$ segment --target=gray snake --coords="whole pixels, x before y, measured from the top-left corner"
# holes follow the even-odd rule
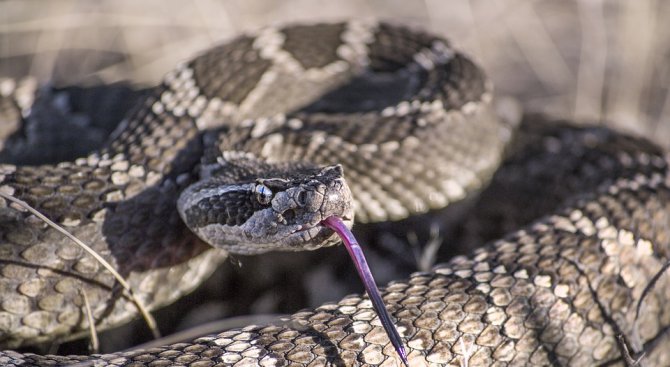
[[[316,225],[331,213],[365,222],[395,220],[445,206],[483,188],[499,164],[515,124],[501,121],[493,112],[491,87],[480,69],[442,38],[392,25],[353,23],[268,28],[254,36],[242,36],[213,49],[174,70],[128,116],[107,147],[82,159],[49,166],[0,166],[0,190],[27,201],[98,250],[125,274],[141,299],[154,309],[192,290],[230,252],[257,253],[273,250],[296,250],[336,244],[332,233]],[[666,277],[657,278],[637,310],[644,291],[668,259],[670,212],[668,155],[650,143],[602,129],[557,124],[528,131],[527,149],[535,154],[535,163],[523,165],[523,173],[552,187],[561,208],[466,257],[460,257],[384,288],[384,298],[408,347],[410,365],[449,364],[466,365],[623,365],[624,345],[633,353],[645,350],[644,360],[656,365],[668,365],[670,357],[661,347],[670,321],[670,311],[663,306],[670,297]],[[114,288],[114,279],[67,240],[33,217],[3,202],[0,206],[0,341],[11,348],[85,330],[82,291],[91,299],[93,317],[103,329],[134,316],[134,306]],[[161,348],[107,355],[61,357],[1,352],[0,363],[9,365],[56,364],[84,361],[102,365],[356,365],[394,365],[397,357],[365,297],[350,296],[337,303],[294,314],[285,324],[247,327]],[[178,211],[195,233],[206,240],[224,234],[232,239],[212,244],[225,250],[211,250],[187,228]],[[225,206],[232,196],[244,205]],[[350,193],[354,201],[338,201]],[[335,176],[329,185],[320,178]],[[212,207],[225,209],[214,216]]]

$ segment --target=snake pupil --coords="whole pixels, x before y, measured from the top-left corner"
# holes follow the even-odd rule
[[[254,189],[256,196],[256,198],[260,204],[265,205],[269,204],[271,202],[273,194],[272,190],[263,184],[257,184]]]

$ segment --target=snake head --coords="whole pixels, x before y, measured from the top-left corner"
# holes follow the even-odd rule
[[[212,245],[239,254],[254,254],[277,250],[282,251],[311,250],[336,244],[340,241],[333,231],[320,223],[329,216],[338,216],[350,227],[353,223],[354,212],[352,195],[343,175],[343,171],[340,165],[318,168],[293,168],[267,173],[267,177],[246,178],[234,183],[229,178],[214,176],[190,186],[179,196],[178,207],[181,217],[189,228],[202,239]]]

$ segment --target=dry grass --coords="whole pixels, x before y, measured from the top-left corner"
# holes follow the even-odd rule
[[[153,84],[176,63],[211,45],[243,31],[277,23],[355,18],[382,18],[425,27],[448,36],[460,47],[476,57],[487,69],[501,92],[518,97],[528,109],[543,111],[560,116],[599,121],[606,120],[615,126],[650,136],[667,146],[670,139],[670,124],[665,117],[670,111],[670,62],[670,28],[663,26],[670,18],[670,3],[659,0],[630,1],[580,0],[575,1],[525,0],[488,1],[484,0],[363,1],[347,0],[338,2],[297,0],[284,1],[152,0],[139,2],[130,0],[68,0],[36,1],[15,0],[0,2],[0,75],[37,75],[43,80],[52,80],[60,84],[129,80],[142,84]]]

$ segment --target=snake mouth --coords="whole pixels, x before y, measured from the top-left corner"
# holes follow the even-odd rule
[[[289,236],[302,243],[301,245],[303,249],[313,250],[314,249],[336,245],[340,242],[340,239],[336,232],[326,225],[321,221],[315,224],[302,224],[292,232],[291,232]],[[347,227],[351,228],[353,224],[353,218],[344,215],[341,219]]]
[[[321,230],[325,228],[331,231],[333,230],[325,224],[325,219],[314,223],[311,220],[307,223],[300,224],[289,234],[293,234],[311,230],[316,229]],[[354,218],[350,215],[345,214],[343,215],[334,215],[337,217],[350,228],[353,226]]]

